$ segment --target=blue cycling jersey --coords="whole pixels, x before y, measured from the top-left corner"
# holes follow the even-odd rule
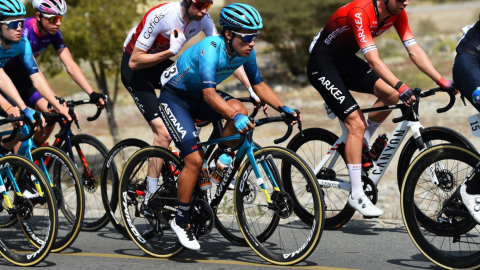
[[[31,46],[27,38],[23,36],[18,43],[12,44],[10,49],[6,50],[0,46],[0,68],[4,67],[8,61],[17,56],[19,56],[27,70],[30,75],[34,74],[38,72],[38,67],[33,57]]]
[[[229,57],[224,39],[220,36],[207,37],[184,52],[177,61],[162,73],[161,81],[164,88],[162,89],[176,95],[185,96],[198,99],[202,96],[202,89],[214,88],[228,77],[232,75],[234,71],[243,65],[246,73],[251,85],[256,85],[263,82],[256,61],[255,51],[253,49],[248,57]]]

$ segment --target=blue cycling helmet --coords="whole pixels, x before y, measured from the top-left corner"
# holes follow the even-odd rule
[[[259,30],[263,28],[262,20],[260,14],[256,9],[249,5],[236,3],[225,6],[222,10],[221,9],[219,23],[222,27],[231,29],[236,30]]]
[[[26,13],[25,6],[18,0],[0,0],[0,18],[7,17],[19,16],[23,16],[27,14]]]

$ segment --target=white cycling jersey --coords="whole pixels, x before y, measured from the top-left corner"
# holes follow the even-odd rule
[[[186,40],[187,41],[202,31],[208,36],[218,35],[214,22],[208,13],[201,21],[186,22],[182,17],[181,10],[181,2],[160,4],[148,11],[139,25],[133,28],[128,35],[124,45],[124,51],[131,55],[135,46],[148,52],[147,53],[152,54],[168,50],[170,47],[170,30],[176,28],[184,32]]]

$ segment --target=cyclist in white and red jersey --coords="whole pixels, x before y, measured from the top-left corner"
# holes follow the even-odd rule
[[[174,63],[170,58],[178,54],[186,42],[202,31],[208,36],[218,35],[214,22],[207,11],[214,2],[210,0],[183,0],[179,2],[161,4],[148,11],[138,26],[131,30],[124,44],[124,52],[121,65],[121,76],[124,86],[128,89],[138,108],[152,129],[154,136],[153,145],[165,147],[169,146],[172,140],[160,116],[157,97],[155,90],[161,88],[160,78],[164,70]],[[156,190],[158,178],[149,176],[157,175],[154,166],[149,166],[147,178],[147,195]],[[250,84],[242,66],[234,74],[245,86],[252,93]],[[148,211],[145,206],[149,200],[147,196],[140,212]]]
[[[412,61],[418,68],[435,82],[443,88],[451,88],[452,82],[445,79],[438,73],[425,53],[416,42],[408,24],[408,19],[405,9],[409,4],[409,0],[355,0],[337,10],[329,20],[323,30],[318,32],[310,48],[311,52],[307,68],[307,72],[310,83],[314,86],[324,99],[327,105],[346,126],[348,130],[345,148],[345,153],[351,184],[351,193],[348,200],[349,205],[368,218],[382,215],[383,211],[374,206],[364,193],[361,180],[362,158],[367,158],[368,147],[371,136],[382,122],[387,118],[390,112],[370,113],[367,123],[356,101],[348,91],[352,90],[358,92],[372,94],[378,98],[374,107],[396,104],[399,99],[409,106],[415,101],[413,90],[398,79],[380,59],[378,52],[373,39],[394,26]],[[367,62],[354,55],[361,49]]]

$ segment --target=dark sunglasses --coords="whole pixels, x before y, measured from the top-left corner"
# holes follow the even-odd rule
[[[237,32],[233,31],[231,32],[237,35],[241,36],[242,40],[243,41],[249,43],[256,41],[260,33],[259,31],[255,33],[247,34]]]
[[[202,11],[200,10],[206,9],[208,12],[208,10],[212,5],[214,3],[206,2],[200,2],[197,0],[192,0],[192,4],[199,10]]]
[[[25,24],[25,19],[18,19],[20,20],[4,21],[0,21],[0,23],[7,24],[8,28],[13,29],[17,29],[19,27],[23,28]]]

